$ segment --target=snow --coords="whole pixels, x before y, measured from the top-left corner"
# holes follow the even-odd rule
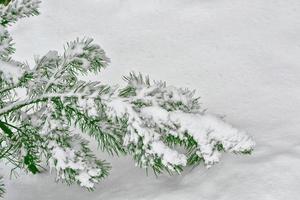
[[[6,177],[6,200],[31,200],[34,194],[34,199],[70,199],[74,200],[85,199],[147,199],[164,200],[173,199],[238,200],[242,199],[257,200],[276,200],[295,199],[299,197],[300,138],[299,134],[300,126],[300,70],[299,66],[300,60],[300,2],[296,0],[163,0],[90,0],[85,2],[77,0],[54,0],[42,2],[40,16],[22,20],[10,29],[16,45],[16,60],[33,62],[33,55],[43,55],[51,49],[56,49],[62,52],[62,44],[81,36],[91,36],[102,46],[112,61],[109,67],[93,79],[111,83],[121,83],[121,77],[133,70],[147,74],[153,79],[166,81],[168,84],[196,89],[203,106],[211,113],[226,115],[226,120],[240,129],[246,130],[253,137],[257,144],[253,155],[243,156],[230,154],[224,155],[220,163],[209,169],[199,166],[179,176],[162,175],[157,178],[150,173],[147,177],[143,169],[136,168],[130,157],[110,157],[99,152],[98,156],[111,162],[113,167],[110,175],[98,185],[94,192],[88,192],[77,186],[69,186],[54,183],[54,178],[47,173],[36,176],[22,175],[16,179],[10,180]],[[3,169],[3,174],[9,174],[8,169]]]
[[[48,161],[50,168],[50,173],[55,167],[56,171],[56,181],[67,179],[69,175],[65,170],[68,169],[77,174],[74,178],[80,185],[80,186],[85,187],[90,189],[94,188],[94,183],[99,181],[95,177],[99,177],[102,173],[101,169],[95,169],[93,165],[88,161],[83,160],[89,158],[81,158],[84,156],[80,155],[80,151],[76,151],[70,148],[63,148],[59,146],[56,142],[52,141],[48,144],[48,147],[51,151],[52,157]]]
[[[165,124],[172,124],[177,123],[180,127],[178,132],[182,134],[188,132],[197,141],[200,150],[199,155],[203,156],[205,164],[209,167],[213,164],[218,162],[221,155],[216,149],[215,151],[215,145],[218,143],[222,144],[224,150],[231,152],[241,152],[249,150],[254,149],[255,143],[247,134],[233,127],[227,123],[216,117],[212,115],[202,114],[191,114],[185,113],[181,111],[169,112],[170,113],[159,107],[152,106],[141,109],[141,115],[153,118],[154,122],[158,124],[162,123]]]
[[[75,62],[81,65],[82,68],[87,70],[88,71],[94,71],[91,69],[95,66],[93,66],[95,59],[100,58],[97,62],[101,62],[101,67],[106,67],[109,60],[106,56],[104,51],[103,50],[100,46],[95,44],[91,44],[94,40],[90,38],[85,38],[81,40],[77,38],[75,41],[69,42],[65,48],[65,51],[64,56],[66,60],[66,62]]]
[[[6,54],[9,54],[9,50],[11,43],[12,38],[10,37],[8,32],[7,31],[3,26],[0,26],[0,35],[1,41],[0,48],[0,52],[2,56],[1,56],[2,58],[4,54],[4,57],[8,55]]]
[[[11,3],[7,6],[5,6],[5,8],[6,9],[1,9],[1,13],[0,14],[5,20],[10,21],[17,21],[18,18],[20,18],[33,15],[32,10],[35,14],[38,7],[40,1],[38,0],[18,0]],[[4,5],[2,3],[0,6],[3,7],[4,7]],[[18,13],[18,15],[15,14]]]
[[[187,162],[186,156],[185,156],[182,154],[178,154],[178,152],[169,148],[161,141],[155,141],[151,144],[153,153],[156,153],[157,155],[162,157],[162,162],[164,165],[168,165],[168,163],[171,163],[177,165],[181,165],[185,166]]]
[[[91,188],[95,187],[94,186],[94,184],[90,181],[91,175],[86,172],[81,172],[77,177],[76,175],[76,179],[80,180],[80,185],[84,187]]]
[[[13,82],[17,82],[20,77],[22,76],[23,72],[22,68],[15,65],[15,63],[5,62],[0,60],[0,72],[4,73],[2,74],[6,80],[11,80]]]
[[[112,97],[112,100],[107,100],[108,114],[113,117],[122,117],[126,114],[128,126],[124,141],[125,146],[133,143],[138,146],[139,138],[142,139],[147,157],[151,155],[157,155],[168,168],[172,169],[172,165],[181,165],[185,166],[187,162],[186,156],[172,149],[159,140],[160,136],[153,127],[159,127],[169,131],[175,132],[176,136],[183,138],[185,133],[193,137],[197,143],[197,153],[199,157],[203,158],[207,167],[210,167],[219,161],[221,154],[215,146],[221,144],[225,151],[238,153],[250,151],[254,149],[255,143],[246,133],[237,129],[226,123],[221,119],[211,115],[198,111],[194,113],[188,113],[181,111],[168,111],[159,104],[154,96],[166,93],[181,96],[170,87],[162,87],[163,93],[158,92],[160,88],[153,86],[136,90],[136,96],[126,98]],[[133,107],[132,101],[137,99],[145,100],[149,105],[138,109]],[[170,98],[164,99],[159,95],[158,101],[166,102]],[[144,158],[145,162],[149,158]],[[155,93],[152,91],[158,91]],[[175,127],[170,129],[169,127]]]

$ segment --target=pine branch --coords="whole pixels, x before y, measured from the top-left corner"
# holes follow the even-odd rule
[[[77,94],[71,93],[67,94],[55,93],[47,93],[49,94],[42,95],[38,97],[31,99],[27,99],[13,103],[1,109],[0,110],[0,116],[7,114],[16,110],[18,110],[22,108],[23,107],[27,106],[41,102],[45,102],[51,100],[59,98],[59,99],[66,98],[71,98],[73,97],[78,98],[82,98],[86,96],[86,94]]]
[[[206,114],[200,109],[199,98],[194,97],[194,91],[168,86],[162,82],[154,82],[152,85],[148,77],[144,78],[141,74],[137,75],[132,73],[124,79],[129,83],[125,88],[120,90],[119,95],[112,98],[106,104],[109,109],[109,115],[120,117],[127,117],[128,123],[127,132],[124,137],[124,144],[137,162],[138,165],[145,168],[151,167],[155,173],[159,173],[165,170],[170,173],[173,171],[179,172],[187,165],[197,165],[203,161],[207,167],[218,162],[222,151],[226,151],[236,153],[247,153],[252,151],[254,146],[253,140],[243,132],[236,129],[224,122],[223,120],[211,115]],[[181,153],[176,150],[179,145],[186,149],[186,153]]]
[[[15,23],[18,19],[26,17],[34,16],[39,14],[38,9],[38,8],[40,1],[38,0],[12,0],[7,6],[1,5],[0,6],[0,23],[2,26],[6,26],[12,24],[10,23]]]
[[[3,196],[5,192],[5,186],[3,182],[3,177],[0,177],[0,197],[4,197]]]
[[[14,165],[13,169],[23,169],[34,174],[43,171],[42,161],[46,161],[51,170],[56,170],[56,180],[70,184],[77,183],[91,191],[102,178],[107,177],[110,166],[104,161],[97,159],[88,146],[88,142],[82,139],[80,134],[85,133],[97,141],[100,149],[111,154],[131,154],[139,167],[152,168],[155,174],[166,171],[170,174],[179,173],[187,166],[196,166],[202,162],[208,167],[218,162],[222,152],[248,154],[252,152],[255,143],[245,132],[238,130],[219,118],[208,114],[200,106],[199,98],[195,96],[195,92],[188,89],[169,86],[164,82],[150,81],[149,77],[145,77],[140,74],[132,73],[124,78],[127,82],[126,86],[122,88],[112,87],[95,82],[81,80],[77,77],[91,73],[96,74],[108,65],[109,61],[103,49],[89,38],[77,39],[66,44],[62,55],[55,51],[49,51],[46,55],[36,59],[35,67],[31,68],[12,60],[11,56],[14,51],[12,39],[5,27],[21,18],[38,14],[38,0],[14,0],[6,7],[0,6],[0,82],[0,158],[9,162]],[[17,89],[26,88],[26,96],[22,98],[18,97]],[[0,195],[4,191],[0,186]]]
[[[0,59],[3,60],[8,60],[11,54],[13,54],[15,51],[14,45],[12,41],[12,39],[7,30],[0,26]]]
[[[59,181],[65,182],[70,185],[70,184],[77,183],[86,188],[90,190],[93,190],[95,184],[108,175],[110,167],[105,161],[98,160],[92,153],[88,146],[88,142],[82,139],[79,135],[73,134],[65,134],[53,133],[48,136],[48,141],[46,145],[48,162],[51,170],[56,169],[56,180]]]
[[[65,108],[66,116],[69,120],[70,121],[74,121],[76,126],[77,125],[80,127],[82,132],[86,132],[87,133],[98,141],[98,145],[100,149],[104,151],[105,150],[111,154],[116,153],[117,155],[120,153],[125,153],[125,151],[122,144],[122,140],[123,134],[120,130],[125,129],[121,127],[124,126],[124,123],[117,124],[113,124],[114,128],[112,128],[111,124],[107,118],[94,118],[83,112],[82,112],[78,109],[71,106],[66,106]],[[109,127],[111,132],[105,131],[108,129],[103,127],[104,123]]]

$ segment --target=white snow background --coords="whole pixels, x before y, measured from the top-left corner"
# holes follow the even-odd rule
[[[112,61],[109,67],[100,74],[90,78],[112,84],[123,83],[121,77],[132,71],[141,72],[157,80],[165,80],[168,84],[195,89],[202,100],[203,106],[211,113],[225,115],[228,122],[252,135],[257,144],[252,156],[244,156],[225,154],[220,163],[208,169],[201,165],[178,176],[161,175],[157,178],[153,175],[146,176],[145,171],[136,167],[130,157],[110,157],[98,151],[98,157],[107,159],[113,166],[110,176],[100,183],[94,192],[89,192],[78,186],[69,186],[54,182],[54,177],[47,173],[39,175],[22,175],[11,180],[6,175],[6,200],[31,200],[35,199],[48,200],[111,200],[115,199],[146,200],[266,200],[295,200],[300,198],[300,0],[85,0],[44,0],[41,5],[41,15],[22,20],[10,28],[17,50],[14,59],[33,63],[33,55],[43,55],[52,49],[62,51],[64,43],[78,37],[89,36],[102,46]]]

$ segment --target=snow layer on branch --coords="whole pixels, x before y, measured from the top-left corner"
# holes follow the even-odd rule
[[[199,114],[185,113],[181,111],[169,112],[159,107],[152,106],[141,109],[141,114],[147,117],[152,119],[155,123],[162,124],[160,123],[169,124],[177,124],[181,127],[177,131],[182,134],[186,132],[191,135],[197,141],[199,148],[199,156],[202,156],[207,166],[219,161],[220,154],[215,147],[218,144],[222,144],[225,151],[234,152],[240,152],[249,151],[253,149],[255,145],[254,141],[244,132],[237,129],[230,125],[226,123],[221,119],[209,114]]]
[[[120,99],[116,98],[106,104],[109,108],[108,113],[110,116],[114,116],[121,117],[126,116],[128,119],[128,132],[124,138],[124,145],[128,146],[132,143],[136,144],[139,142],[139,138],[142,138],[143,144],[143,149],[145,150],[145,154],[142,160],[142,166],[146,167],[147,160],[153,161],[155,155],[161,158],[163,164],[171,170],[173,170],[173,165],[181,165],[185,166],[187,161],[186,156],[182,154],[177,151],[172,149],[160,140],[160,135],[156,132],[149,128],[144,124],[143,119],[139,115],[128,102],[125,102]]]
[[[99,162],[94,160],[94,157],[87,157],[90,155],[84,152],[84,148],[80,148],[76,150],[76,148],[63,147],[53,140],[47,146],[50,150],[52,155],[49,160],[50,169],[56,169],[56,174],[57,180],[62,180],[68,182],[72,182],[74,181],[79,183],[83,187],[90,189],[94,188],[94,184],[98,182],[101,177],[102,177],[104,172],[102,171],[101,166],[98,166]],[[67,179],[71,178],[71,180]]]
[[[133,147],[133,154],[139,154],[135,157],[143,157],[137,161],[149,166],[154,161],[159,163],[158,158],[167,169],[176,170],[180,167],[188,164],[197,163],[203,160],[207,167],[219,161],[221,154],[221,150],[236,153],[248,153],[253,150],[255,143],[246,133],[235,128],[215,116],[207,114],[200,109],[200,104],[194,96],[194,92],[187,89],[177,88],[173,86],[168,86],[162,82],[155,82],[151,85],[148,77],[144,78],[141,74],[137,75],[131,73],[129,77],[125,77],[128,83],[126,88],[119,91],[120,96],[112,97],[107,104],[109,108],[109,115],[114,116],[121,117],[125,116],[128,120],[128,131],[124,138],[124,145]],[[169,144],[182,145],[190,152],[183,154],[169,146]],[[190,145],[196,143],[195,146]]]
[[[103,49],[98,45],[93,43],[93,39],[89,38],[85,38],[81,40],[78,39],[74,41],[68,43],[65,48],[64,58],[66,63],[70,63],[74,64],[79,67],[80,67],[83,72],[91,71],[95,72],[100,71],[100,68],[102,68],[106,67],[109,62],[109,58],[107,58]]]
[[[145,146],[148,146],[149,150],[145,147],[147,153],[157,155],[161,158],[164,165],[168,166],[168,164],[186,166],[186,156],[171,148],[161,141],[161,135],[150,128],[144,122],[148,120],[154,122],[157,126],[166,125],[170,127],[175,125],[179,128],[171,133],[183,139],[185,132],[192,136],[197,143],[198,149],[197,153],[199,157],[202,157],[207,167],[219,161],[221,154],[216,147],[216,146],[221,144],[224,150],[229,152],[238,153],[248,152],[254,149],[255,143],[244,131],[241,131],[228,124],[221,119],[213,115],[198,113],[187,113],[180,111],[173,111],[169,112],[158,106],[149,106],[141,108],[140,111],[135,111],[130,104],[119,99],[115,99],[107,104],[111,109],[110,114],[116,116],[121,117],[125,115],[128,117],[128,133],[124,139],[124,144],[127,145],[131,143],[137,144],[141,136]]]
[[[12,40],[12,38],[8,32],[1,24],[0,26],[0,58],[3,60],[7,60],[8,58],[14,51]]]
[[[23,75],[24,71],[21,67],[16,64],[18,63],[2,61],[0,59],[0,75],[2,74],[6,80],[9,80],[15,83],[17,82],[19,78]]]
[[[162,163],[167,166],[168,166],[169,163],[176,165],[180,165],[185,166],[187,162],[187,160],[186,156],[177,152],[177,151],[170,148],[165,144],[161,141],[153,141],[151,145],[152,149],[150,152],[151,152],[158,155],[160,157],[162,157]],[[171,167],[170,169],[172,169]]]

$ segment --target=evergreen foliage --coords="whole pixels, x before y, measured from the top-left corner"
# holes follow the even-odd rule
[[[0,4],[2,4],[6,5],[12,0],[0,0]]]
[[[109,60],[100,46],[95,44],[91,38],[77,39],[66,44],[62,55],[55,51],[50,51],[45,55],[35,60],[35,66],[30,67],[26,64],[15,61],[11,58],[14,48],[11,37],[5,27],[22,18],[38,14],[38,6],[40,2],[35,0],[13,0],[6,6],[0,6],[0,141],[0,159],[8,163],[12,170],[23,169],[33,174],[40,173],[48,168],[55,171],[57,180],[70,184],[76,183],[92,191],[95,184],[108,175],[110,165],[104,161],[97,158],[90,149],[88,141],[84,139],[82,134],[87,134],[98,142],[99,149],[115,155],[128,154],[132,155],[138,166],[146,169],[151,168],[156,174],[166,171],[171,174],[181,172],[185,166],[195,166],[202,162],[208,167],[219,161],[220,152],[226,151],[236,153],[249,154],[253,149],[254,143],[250,137],[243,132],[239,131],[218,118],[206,114],[200,107],[199,98],[194,97],[194,91],[167,85],[163,82],[154,82],[140,74],[132,73],[124,77],[127,85],[123,87],[105,85],[99,82],[82,80],[77,77],[90,73],[97,73],[108,66]],[[20,89],[25,90],[26,95],[20,95]],[[2,183],[0,189],[0,196],[4,191]]]
[[[4,184],[1,176],[0,178],[0,197],[4,197],[3,196],[5,192]]]

